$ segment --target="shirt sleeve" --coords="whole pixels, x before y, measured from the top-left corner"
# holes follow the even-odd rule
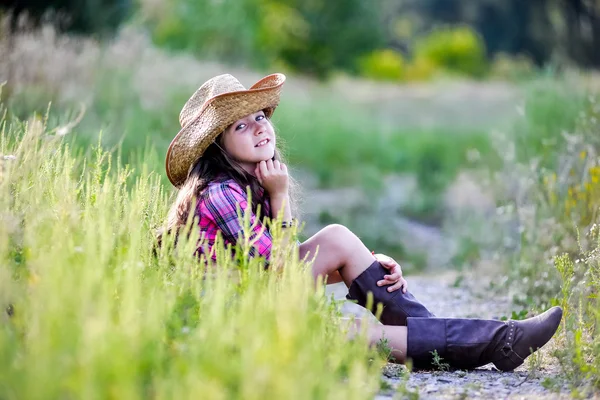
[[[206,202],[206,206],[217,225],[218,229],[222,231],[224,239],[231,243],[236,243],[243,227],[238,218],[237,207],[239,206],[243,218],[245,216],[246,208],[248,204],[246,195],[239,186],[228,182],[224,182],[210,187]],[[251,240],[257,239],[250,251],[250,256],[260,255],[269,260],[272,246],[272,236],[260,220],[256,223],[257,218],[254,212],[251,211],[250,220],[251,225],[255,225],[250,237]]]

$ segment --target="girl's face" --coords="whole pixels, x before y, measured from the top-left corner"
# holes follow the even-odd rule
[[[222,143],[223,147],[235,160],[239,162],[246,171],[253,174],[257,163],[273,158],[275,153],[276,139],[274,129],[270,122],[266,117],[263,111],[259,111],[236,121],[223,132]]]

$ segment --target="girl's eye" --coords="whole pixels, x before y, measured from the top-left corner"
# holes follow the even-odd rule
[[[237,131],[242,129],[247,125],[245,124],[240,124],[234,129]]]
[[[258,116],[257,116],[255,120],[258,121],[262,120],[266,117],[264,115],[260,115]]]

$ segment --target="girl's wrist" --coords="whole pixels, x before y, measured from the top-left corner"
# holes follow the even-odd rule
[[[277,218],[282,211],[283,213],[281,216],[283,220],[287,221],[291,220],[291,214],[289,206],[290,201],[288,193],[281,193],[279,194],[271,195],[270,201],[271,205],[271,212],[273,217]]]
[[[285,192],[275,193],[271,195],[271,201],[281,201],[287,199],[289,196],[289,194],[286,190]]]

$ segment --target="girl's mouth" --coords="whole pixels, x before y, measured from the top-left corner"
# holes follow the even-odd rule
[[[270,142],[270,139],[265,139],[261,141],[254,146],[256,147],[260,147],[265,145]]]

